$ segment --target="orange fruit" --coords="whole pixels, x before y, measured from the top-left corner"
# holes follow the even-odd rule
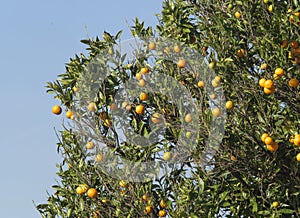
[[[174,52],[178,53],[181,52],[181,46],[179,45],[175,45],[174,48]]]
[[[212,62],[211,63],[210,62],[208,66],[210,69],[214,69],[215,68],[216,62]]]
[[[185,117],[185,122],[189,123],[190,122],[192,121],[192,115],[191,114],[187,114]]]
[[[119,182],[119,186],[123,188],[126,188],[127,186],[127,184],[125,180],[120,180]]]
[[[217,82],[214,78],[211,83],[214,88],[218,87],[220,84],[221,83]]]
[[[104,158],[102,154],[97,154],[95,158],[95,161],[98,162],[102,162]]]
[[[84,194],[85,193],[84,189],[80,186],[79,185],[76,189],[76,193],[80,195]]]
[[[296,156],[296,159],[299,163],[300,161],[300,154],[299,152]]]
[[[265,82],[268,81],[264,78],[262,78],[259,80],[259,84],[263,89],[265,86]]]
[[[199,88],[203,88],[205,84],[204,81],[199,81],[197,84]]]
[[[89,142],[86,144],[86,148],[89,149],[93,149],[95,146],[93,142]]]
[[[159,210],[158,215],[160,217],[165,217],[167,214],[168,213],[164,210]]]
[[[165,206],[167,206],[165,201],[163,200],[164,199],[160,200],[159,204],[162,209],[163,207],[163,209],[167,207]]]
[[[278,143],[276,142],[272,142],[272,144],[268,145],[267,146],[267,150],[272,151],[270,152],[274,152],[278,150]]]
[[[139,80],[141,80],[143,77],[142,73],[137,73],[136,75],[136,79]]]
[[[230,109],[229,110],[233,108],[233,102],[229,100],[230,101],[227,101],[225,105],[226,109]]]
[[[142,115],[143,114],[145,109],[143,105],[137,105],[135,110],[137,114]]]
[[[212,111],[213,118],[214,117],[219,117],[221,114],[221,110],[218,108],[214,108]]]
[[[295,146],[300,146],[300,137],[295,137],[293,142]]]
[[[73,114],[74,113],[70,110],[66,112],[66,117],[69,119],[73,119],[74,118]]]
[[[143,201],[148,202],[150,200],[150,196],[146,194],[145,193],[142,197],[142,199]]]
[[[274,84],[274,82],[273,81],[269,79],[270,80],[266,80],[264,84],[264,87],[268,89],[271,89]]]
[[[151,42],[151,44],[150,42],[148,46],[150,50],[155,50],[156,49],[156,45],[155,42]]]
[[[219,76],[217,76],[213,79],[218,83],[222,82],[221,81],[221,77]]]
[[[145,211],[147,214],[151,214],[152,212],[152,206],[148,206],[150,205],[146,206]]]
[[[268,10],[271,14],[273,11],[273,5],[269,5]]]
[[[172,156],[171,152],[165,152],[163,156],[163,158],[165,161],[169,161],[172,157]]]
[[[94,102],[90,102],[88,106],[88,110],[92,112],[94,112],[96,109],[96,104]]]
[[[138,83],[139,86],[144,87],[146,85],[146,81],[144,79],[140,79]]]
[[[288,41],[287,40],[283,40],[281,46],[281,48],[286,48],[288,45]]]
[[[184,68],[186,65],[186,61],[183,59],[182,59],[177,62],[177,66],[180,68]]]
[[[268,135],[265,139],[265,141],[264,141],[266,145],[271,145],[273,143],[273,139],[269,136]]]
[[[245,54],[245,50],[243,49],[239,49],[237,52],[238,57],[242,58],[242,56],[243,58]]]
[[[284,74],[284,70],[281,68],[276,68],[275,70],[275,74],[279,76],[283,76]]]
[[[266,88],[264,88],[264,93],[268,95],[271,94],[273,94],[275,92],[275,88],[273,85],[270,89]]]
[[[299,84],[299,81],[295,78],[293,78],[289,80],[288,85],[293,88],[297,88]]]
[[[279,206],[279,202],[277,201],[275,201],[272,203],[272,207],[275,208]]]
[[[216,99],[217,97],[215,93],[211,93],[213,94],[210,94],[210,98],[212,99]]]
[[[61,114],[62,110],[60,106],[56,105],[55,104],[52,108],[52,113],[56,114],[57,115]]]
[[[267,69],[268,65],[266,63],[262,63],[264,64],[261,64],[260,68],[263,70]]]
[[[96,198],[98,194],[97,190],[95,188],[91,188],[89,189],[88,189],[87,193],[88,197],[92,198]]]
[[[151,121],[156,124],[161,123],[163,121],[162,116],[162,115],[158,113],[154,113],[151,118]]]
[[[265,142],[265,140],[269,135],[267,133],[263,133],[261,137],[261,141],[264,142]]]
[[[75,92],[78,92],[79,89],[75,86],[71,89]]]
[[[292,41],[290,44],[290,46],[294,49],[298,48],[299,46],[298,42],[296,41]]]
[[[234,14],[237,20],[238,19],[241,17],[241,13],[237,11],[238,12],[234,12],[236,13]]]
[[[147,74],[149,72],[149,68],[144,67],[146,68],[141,68],[141,69],[140,73],[143,74]]]
[[[148,95],[144,92],[142,92],[139,97],[141,101],[146,101],[148,99]]]

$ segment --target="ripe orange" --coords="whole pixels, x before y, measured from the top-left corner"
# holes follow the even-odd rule
[[[210,69],[214,69],[215,68],[216,62],[212,62],[211,63],[210,62],[208,66]]]
[[[167,207],[165,206],[167,206],[165,201],[163,200],[164,199],[160,200],[159,204],[162,209],[163,207],[163,209]]]
[[[213,118],[214,117],[219,117],[221,114],[221,110],[218,108],[214,108],[212,111]]]
[[[267,146],[267,150],[272,151],[270,152],[274,152],[278,150],[278,143],[276,142],[272,142],[272,144],[268,145]]]
[[[143,105],[137,105],[135,110],[137,114],[142,115],[143,114],[145,109]]]
[[[265,84],[264,82],[264,87],[268,89],[271,89],[274,84],[274,82],[273,81],[269,79],[270,80],[266,80]]]
[[[142,92],[139,97],[141,101],[146,101],[148,99],[148,95],[144,92]]]
[[[281,68],[276,68],[275,70],[275,74],[279,76],[283,76],[284,74],[284,70]]]
[[[222,82],[221,81],[221,77],[219,76],[217,76],[213,79],[218,83]]]
[[[155,42],[151,42],[151,44],[150,42],[148,46],[150,50],[155,50],[156,49],[156,45]]]
[[[123,188],[126,188],[127,186],[127,184],[125,180],[120,180],[119,182],[119,186]]]
[[[152,212],[152,206],[148,206],[150,205],[146,206],[145,211],[147,214],[151,214]]]
[[[263,89],[265,86],[265,82],[268,81],[264,78],[262,78],[259,80],[259,84]]]
[[[74,118],[73,113],[73,112],[69,110],[69,111],[66,112],[66,117],[69,119],[73,119]]]
[[[175,45],[174,48],[174,52],[178,53],[181,52],[181,46],[179,45]]]
[[[162,116],[162,115],[158,113],[154,113],[151,118],[151,121],[156,124],[161,123],[163,121]]]
[[[227,109],[229,110],[233,108],[233,102],[229,100],[230,101],[227,101],[225,105],[226,109]]]
[[[141,80],[143,77],[142,73],[137,73],[136,75],[136,79],[139,80]]]
[[[84,189],[80,186],[79,185],[76,189],[76,193],[80,195],[84,194],[85,193]]]
[[[190,114],[186,114],[185,118],[185,122],[189,123],[190,122],[192,121],[192,115]]]
[[[294,140],[294,142],[293,142],[295,146],[300,146],[300,137],[295,137]]]
[[[146,81],[144,79],[140,79],[138,83],[138,84],[140,87],[144,87],[146,85]]]
[[[172,156],[171,152],[165,152],[163,156],[163,158],[165,161],[169,161],[172,157]]]
[[[95,146],[93,142],[91,141],[87,143],[86,146],[87,149],[93,149]]]
[[[96,104],[94,102],[90,102],[88,106],[88,110],[92,112],[94,112],[96,109]]]
[[[264,141],[266,145],[271,145],[273,143],[273,139],[269,136],[268,135],[265,139],[265,141]]]
[[[57,115],[61,114],[62,110],[60,106],[56,105],[55,104],[52,108],[52,113],[56,114]]]
[[[290,44],[290,46],[294,49],[298,48],[299,46],[298,42],[296,41],[292,41]]]
[[[296,156],[296,159],[299,163],[300,161],[300,154],[299,152]]]
[[[288,85],[293,88],[297,88],[299,84],[299,81],[295,78],[293,78],[289,80]]]
[[[186,65],[186,60],[182,59],[177,62],[177,66],[180,68],[184,68]]]
[[[140,73],[143,74],[147,74],[149,72],[149,68],[144,67],[146,68],[141,68],[141,69]]]
[[[271,94],[273,94],[275,92],[275,88],[273,85],[270,89],[266,88],[264,88],[264,93],[268,95]]]
[[[205,84],[204,81],[199,81],[197,85],[198,85],[199,88],[203,88]]]
[[[272,207],[275,208],[279,206],[279,202],[277,201],[275,201],[272,203]]]
[[[160,217],[165,217],[167,214],[168,213],[164,210],[159,210],[158,215]]]
[[[265,140],[269,135],[267,133],[263,133],[261,137],[261,141],[264,142],[265,142]]]
[[[150,200],[150,196],[146,194],[145,193],[142,197],[142,199],[143,201],[148,202]]]
[[[269,5],[268,10],[271,14],[273,11],[273,5],[271,5],[273,4]]]
[[[221,84],[215,80],[214,78],[211,82],[212,86],[215,88],[219,86]]]
[[[245,54],[245,50],[243,49],[239,49],[237,52],[238,57],[242,58],[242,56],[243,58]]]
[[[260,68],[263,70],[267,69],[268,65],[266,63],[262,63],[264,64],[261,64]]]
[[[102,154],[97,154],[95,158],[95,161],[98,162],[102,162],[104,158]]]
[[[118,109],[118,105],[116,103],[112,103],[110,106],[110,110],[112,111],[116,111]]]
[[[75,86],[71,89],[75,92],[78,92],[79,89]]]
[[[98,194],[97,190],[95,188],[91,188],[89,189],[88,189],[87,193],[88,197],[92,198],[96,198]]]
[[[241,13],[237,11],[238,12],[234,12],[236,13],[234,14],[237,20],[238,19],[241,17]]]
[[[281,46],[281,48],[286,48],[288,45],[288,41],[287,40],[283,40]]]

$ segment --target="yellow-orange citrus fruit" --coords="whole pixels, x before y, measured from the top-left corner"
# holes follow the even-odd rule
[[[242,56],[243,58],[245,54],[245,50],[243,49],[239,49],[237,52],[238,57],[242,58]]]
[[[127,184],[125,180],[120,180],[119,182],[119,186],[123,188],[127,187]]]
[[[164,210],[159,210],[158,215],[160,217],[165,217],[167,214],[168,213]]]
[[[214,69],[215,68],[216,62],[212,62],[211,63],[210,62],[208,66],[210,69]]]
[[[186,60],[182,59],[177,62],[177,66],[180,68],[184,68],[186,65]]]
[[[156,124],[161,123],[163,120],[162,115],[158,113],[154,113],[151,118],[151,121]]]
[[[300,137],[295,137],[293,142],[295,146],[300,146]]]
[[[149,201],[151,197],[147,194],[145,194],[142,196],[142,200],[146,202],[148,202]]]
[[[190,114],[186,114],[185,118],[185,122],[189,123],[190,122],[192,121],[192,115]]]
[[[221,115],[221,111],[220,108],[214,108],[212,111],[213,118],[214,117],[218,117]]]
[[[140,79],[138,83],[138,84],[140,87],[144,87],[146,85],[146,81],[144,79]]]
[[[227,101],[225,105],[226,109],[230,109],[229,110],[233,108],[233,102],[229,100],[230,101]]]
[[[275,208],[279,206],[279,202],[277,201],[275,201],[272,203],[272,207]]]
[[[86,146],[87,149],[93,149],[95,146],[93,142],[91,141],[87,143]]]
[[[298,48],[299,46],[298,42],[296,41],[292,41],[290,44],[290,46],[294,49]]]
[[[73,112],[70,110],[66,112],[66,117],[69,119],[73,119],[74,117]]]
[[[88,110],[92,112],[94,112],[96,109],[96,104],[94,102],[90,102],[88,106]]]
[[[136,79],[139,80],[141,80],[143,77],[142,73],[137,73],[136,75]]]
[[[281,68],[276,68],[275,70],[275,74],[279,76],[283,76],[284,74],[284,70]]]
[[[144,101],[148,99],[148,95],[144,92],[142,92],[139,97],[141,101]]]
[[[212,99],[216,99],[217,97],[215,93],[211,93],[213,94],[210,94],[210,98]]]
[[[199,81],[197,84],[199,88],[203,88],[205,84],[204,81]]]
[[[267,69],[268,65],[266,63],[262,63],[264,64],[261,64],[260,68],[263,70]]]
[[[219,83],[220,81],[221,83],[221,77],[220,76],[216,76],[214,79],[215,81]]]
[[[71,89],[75,92],[78,92],[79,89],[75,86]]]
[[[81,186],[78,186],[76,189],[76,193],[80,195],[84,194],[85,192]]]
[[[146,206],[145,210],[147,214],[153,213],[152,212],[152,206],[148,206],[150,205]]]
[[[299,152],[296,156],[296,159],[299,163],[300,161],[300,154]]]
[[[150,50],[155,50],[156,49],[156,45],[155,42],[151,42],[151,44],[150,42],[148,46]]]
[[[288,41],[287,40],[283,40],[281,46],[281,48],[286,48],[288,45]]]
[[[172,156],[171,152],[165,152],[163,156],[163,158],[165,161],[169,161],[172,157]]]
[[[269,135],[267,133],[263,133],[261,137],[261,141],[264,142],[265,142],[265,140]]]
[[[141,74],[147,74],[149,72],[149,68],[148,68],[144,67],[146,68],[141,68],[141,72],[140,70]]]
[[[272,144],[268,145],[267,146],[267,150],[272,151],[270,152],[274,152],[278,150],[278,143],[276,142],[272,142]]]
[[[211,83],[214,88],[218,87],[220,84],[221,83],[217,82],[214,78]]]
[[[181,46],[177,45],[175,45],[174,48],[174,52],[179,53],[181,50]]]
[[[144,113],[144,109],[145,109],[143,105],[137,105],[135,110],[137,114],[142,115]]]
[[[97,190],[95,188],[91,188],[89,189],[88,189],[87,193],[88,197],[92,198],[96,198],[98,194]]]
[[[118,109],[118,105],[116,103],[112,103],[110,106],[110,110],[112,111],[116,111]]]
[[[269,79],[270,80],[266,80],[265,84],[264,82],[264,87],[268,89],[271,89],[274,84],[274,82],[273,81]]]
[[[234,12],[236,13],[234,14],[237,19],[239,19],[241,17],[241,13],[237,11],[238,12]]]
[[[273,94],[275,92],[275,88],[273,85],[270,89],[266,88],[264,88],[264,93],[268,95],[271,94]]]
[[[262,1],[266,4],[270,1],[268,0],[267,0]]]
[[[62,110],[60,106],[56,105],[55,104],[52,108],[52,113],[56,114],[57,115],[61,114]]]
[[[268,10],[271,14],[273,11],[273,5],[271,5],[273,4],[269,5]]]
[[[163,200],[164,199],[160,200],[159,204],[162,209],[163,207],[163,209],[167,207],[165,206],[167,206],[165,201]]]
[[[273,139],[269,136],[267,137],[266,137],[264,142],[265,142],[266,145],[271,145],[273,143]]]
[[[265,78],[261,78],[259,81],[259,84],[263,89],[265,86],[266,79]]]
[[[95,161],[98,162],[102,162],[104,158],[102,154],[97,154],[95,158]]]
[[[299,84],[299,81],[295,78],[293,78],[289,80],[288,85],[293,88],[297,88]]]

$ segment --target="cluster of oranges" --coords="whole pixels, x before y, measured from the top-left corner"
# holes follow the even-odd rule
[[[262,133],[261,140],[265,143],[267,150],[268,150],[272,152],[274,152],[278,150],[278,143],[273,140],[271,136],[268,135],[270,134],[265,133],[263,135]]]
[[[98,194],[98,191],[94,188],[88,188],[90,187],[86,184],[80,184],[76,189],[76,193],[80,195],[82,195],[86,193],[88,197],[92,198],[96,198]]]
[[[294,144],[295,146],[300,147],[300,134],[296,134],[290,138],[290,142]],[[299,152],[296,156],[297,161],[300,162],[300,154]]]
[[[151,214],[153,211],[153,206],[149,205],[150,203],[151,205],[151,197],[149,195],[145,194],[142,196],[142,200],[148,204],[145,208],[144,212],[147,214]],[[158,212],[158,217],[165,217],[167,215],[167,211],[164,209],[167,207],[166,203],[163,199],[159,201],[160,210]]]

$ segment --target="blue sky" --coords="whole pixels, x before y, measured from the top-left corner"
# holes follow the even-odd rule
[[[39,204],[47,199],[46,190],[51,191],[51,186],[55,183],[56,175],[56,169],[55,164],[61,160],[61,156],[56,151],[56,145],[57,141],[53,127],[59,127],[62,121],[60,117],[51,114],[51,107],[58,102],[52,96],[45,93],[45,82],[55,80],[58,74],[64,72],[64,66],[75,53],[84,52],[85,46],[80,44],[80,40],[88,37],[101,36],[104,30],[114,34],[121,29],[125,30],[122,37],[124,40],[130,37],[128,23],[132,24],[133,18],[138,17],[148,25],[154,25],[157,21],[154,15],[160,12],[162,0],[149,1],[139,0],[113,0],[109,1],[95,0],[82,1],[74,0],[61,0],[43,1],[33,0],[23,1],[11,0],[1,2],[0,15],[0,25],[1,29],[0,42],[0,63],[1,67],[0,92],[1,103],[0,112],[1,119],[0,134],[1,157],[0,162],[1,178],[0,182],[1,192],[0,203],[1,217],[12,218],[29,218],[40,217],[33,204],[32,200]]]

